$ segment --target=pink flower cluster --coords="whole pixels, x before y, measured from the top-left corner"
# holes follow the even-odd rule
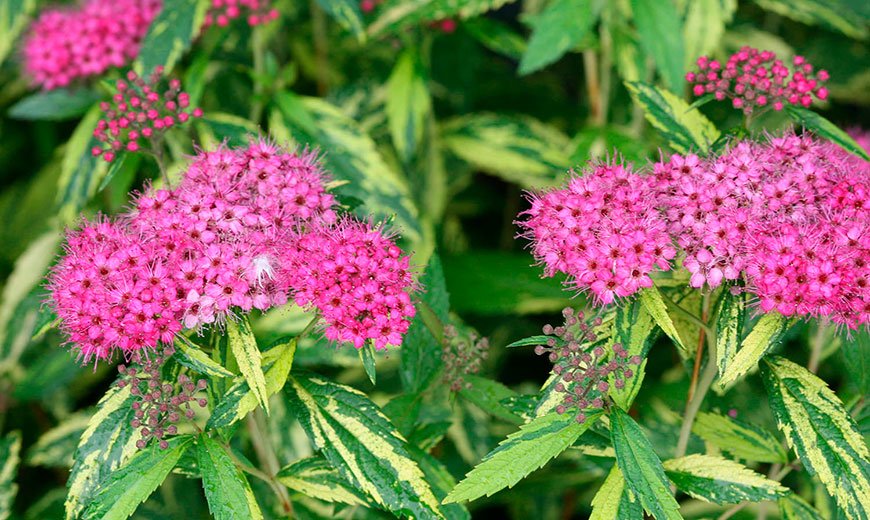
[[[764,109],[771,107],[777,111],[782,110],[786,104],[808,107],[813,103],[813,96],[820,100],[825,100],[829,94],[823,84],[830,77],[825,70],[814,71],[814,67],[801,56],[795,56],[792,61],[793,70],[786,65],[771,51],[763,51],[745,46],[730,57],[724,67],[717,61],[704,56],[697,59],[698,70],[687,73],[686,80],[693,85],[693,92],[697,97],[712,93],[717,100],[731,99],[734,108],[741,109],[748,115],[757,109]]]
[[[416,288],[410,269],[410,261],[382,230],[367,223],[345,218],[336,225],[316,225],[294,236],[294,246],[286,250],[282,263],[297,305],[318,308],[327,325],[325,333],[327,338],[334,341],[353,343],[359,349],[370,339],[378,349],[391,345],[399,345],[416,312],[407,290]]]
[[[105,161],[111,162],[120,150],[135,152],[139,150],[143,142],[147,142],[173,126],[185,123],[192,117],[201,117],[202,109],[189,109],[189,95],[181,90],[179,80],[175,79],[170,80],[168,89],[161,93],[156,89],[163,69],[159,66],[152,74],[147,82],[131,70],[126,74],[127,81],[121,80],[116,81],[117,93],[113,95],[111,102],[100,102],[100,108],[106,116],[99,121],[94,131],[94,137],[106,146],[94,146],[91,151],[94,156],[102,156]]]
[[[531,196],[531,208],[522,214],[527,218],[517,223],[525,229],[525,236],[531,240],[534,256],[543,265],[547,277],[560,272],[569,275],[571,286],[581,291],[590,290],[599,303],[607,304],[652,285],[649,273],[655,269],[668,270],[676,252],[668,233],[666,223],[659,213],[656,205],[653,178],[635,174],[630,167],[615,164],[596,166],[581,176],[573,176],[565,187]]]
[[[244,15],[247,22],[250,26],[254,26],[267,23],[278,18],[279,15],[278,10],[271,8],[271,0],[212,0],[210,8],[206,15],[204,23],[205,27],[216,25],[222,27],[227,26],[231,21]]]
[[[161,8],[162,0],[86,0],[81,6],[53,8],[43,11],[30,28],[23,45],[24,70],[34,84],[48,90],[67,86],[79,79],[101,74],[110,68],[124,66],[138,55],[141,41],[147,32],[149,26]]]
[[[116,223],[102,221],[87,225],[69,237],[66,254],[51,273],[49,285],[55,308],[72,343],[76,343],[84,358],[107,358],[117,349],[127,354],[171,341],[179,330],[218,323],[239,313],[281,305],[293,294],[299,303],[319,308],[327,324],[328,338],[360,344],[360,339],[374,339],[377,345],[400,344],[413,310],[408,291],[415,287],[408,269],[409,259],[378,229],[351,219],[335,217],[333,196],[325,191],[326,177],[312,153],[294,154],[262,140],[243,148],[199,152],[190,165],[180,185],[172,190],[151,190],[137,198],[134,210]]]
[[[695,287],[717,287],[725,280],[745,279],[748,289],[756,295],[763,311],[775,310],[786,316],[828,316],[836,322],[855,327],[870,319],[870,164],[832,144],[812,137],[787,134],[764,142],[739,142],[718,155],[703,160],[693,155],[684,157],[676,155],[654,165],[655,176],[660,184],[659,199],[668,223],[668,229],[686,255],[682,264],[691,274],[690,284]]]

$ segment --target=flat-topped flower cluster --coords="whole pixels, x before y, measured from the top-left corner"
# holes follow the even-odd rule
[[[320,310],[329,339],[361,346],[370,339],[379,348],[400,342],[415,311],[409,294],[415,287],[408,260],[381,227],[348,216],[337,217],[335,198],[325,189],[326,177],[313,153],[292,153],[262,139],[244,148],[221,148],[200,152],[189,165],[180,184],[175,189],[149,189],[136,199],[133,210],[115,221],[101,218],[84,224],[67,238],[66,252],[49,276],[52,301],[65,331],[85,359],[110,357],[117,351],[128,353],[170,342],[182,329],[195,329],[229,319],[240,313],[282,305],[292,296],[301,305]]]
[[[33,84],[47,90],[65,87],[83,79],[101,75],[110,68],[126,66],[138,56],[142,41],[163,6],[162,0],[83,0],[80,5],[54,7],[43,10],[30,27],[24,40],[22,52],[24,71]],[[250,26],[264,24],[276,19],[279,13],[271,7],[271,0],[212,0],[202,26],[227,26],[233,19],[244,18]]]
[[[756,297],[761,311],[776,311],[786,316],[827,317],[852,329],[870,321],[870,164],[829,142],[811,136],[789,133],[760,142],[738,141],[720,153],[703,159],[695,155],[673,155],[652,165],[652,175],[643,174],[627,165],[598,165],[569,180],[566,187],[531,196],[531,206],[520,223],[547,275],[567,273],[571,288],[590,291],[598,304],[606,304],[650,285],[650,271],[671,269],[669,261],[676,255],[690,275],[690,286],[715,288],[727,281],[739,281]]]

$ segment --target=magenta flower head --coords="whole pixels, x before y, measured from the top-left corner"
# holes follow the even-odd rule
[[[193,328],[223,320],[236,308],[246,312],[254,308],[263,310],[287,302],[289,285],[286,279],[277,276],[279,259],[295,228],[312,221],[335,222],[334,198],[325,191],[326,177],[313,153],[296,154],[263,140],[258,140],[246,147],[232,149],[222,146],[212,151],[201,151],[191,162],[180,185],[174,190],[151,191],[139,198],[130,217],[131,226],[143,235],[153,236],[164,247],[163,255],[172,258],[178,269],[174,272],[185,298],[184,326]]]
[[[814,99],[827,100],[828,92],[824,84],[830,77],[825,70],[815,71],[813,66],[802,56],[794,56],[791,68],[777,58],[773,51],[762,51],[746,46],[730,57],[724,66],[717,61],[704,56],[697,59],[698,70],[686,74],[687,81],[693,85],[692,90],[697,97],[712,93],[717,100],[731,99],[733,107],[740,109],[747,115],[754,111],[772,108],[777,111],[782,110],[786,104],[809,107]]]
[[[410,269],[410,260],[380,227],[345,216],[334,224],[316,223],[297,233],[282,256],[282,276],[286,276],[293,291],[295,302],[301,306],[318,309],[326,324],[325,336],[331,341],[352,343],[358,349],[371,340],[378,349],[391,345],[400,345],[415,313],[410,296],[418,288]]]
[[[86,0],[79,6],[46,9],[33,23],[24,39],[22,54],[25,72],[34,84],[46,90],[67,86],[78,80],[102,74],[111,67],[121,67],[126,65],[138,55],[141,41],[162,6],[161,0]]]
[[[147,80],[141,78],[133,71],[127,71],[126,80],[117,80],[116,85],[117,92],[112,96],[111,102],[101,102],[100,107],[104,114],[104,118],[99,120],[93,134],[103,145],[94,147],[91,151],[94,156],[102,156],[106,162],[111,162],[120,151],[136,152],[143,146],[147,146],[171,127],[186,123],[192,117],[201,117],[202,111],[198,108],[191,108],[189,95],[182,91],[179,80],[173,78],[165,90],[158,89],[158,85],[163,68],[158,66]]]
[[[270,0],[212,0],[210,9],[206,15],[204,26],[216,25],[222,27],[226,26],[233,20],[243,16],[250,26],[254,26],[267,23],[278,18],[279,14],[277,10],[272,8]]]
[[[62,323],[61,327],[85,361],[110,358],[117,350],[125,355],[156,346],[158,341],[171,342],[181,327],[180,319],[183,311],[183,300],[179,298],[178,286],[173,277],[174,268],[160,253],[160,246],[142,236],[130,232],[124,226],[104,220],[85,222],[81,229],[70,234],[67,238],[65,254],[49,275],[48,286],[51,293],[51,302]]]
[[[545,276],[552,276],[560,272],[570,276],[569,286],[581,291],[590,291],[598,304],[609,304],[619,297],[627,297],[652,284],[649,273],[656,269],[668,270],[675,253],[665,222],[658,211],[654,194],[654,179],[636,174],[628,167],[615,164],[596,166],[580,176],[573,176],[563,188],[530,195],[531,208],[520,215],[526,218],[517,222],[531,243],[534,256],[544,267]]]

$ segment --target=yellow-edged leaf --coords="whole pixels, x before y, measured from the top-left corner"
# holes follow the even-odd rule
[[[654,128],[658,130],[673,149],[680,153],[698,152],[704,154],[720,135],[718,129],[702,114],[670,91],[637,81],[626,81],[626,85],[634,100],[643,108],[646,118]]]
[[[249,323],[247,317],[243,316],[237,320],[228,320],[226,327],[227,340],[231,351],[237,362],[241,373],[258,401],[268,413],[268,395],[265,378],[262,368],[262,357]]]
[[[684,351],[689,351],[683,343],[669,314],[665,303],[662,296],[657,287],[653,286],[641,291],[639,297],[642,304],[655,321],[658,326],[663,330],[668,337],[672,339],[677,346]]]
[[[776,499],[790,491],[778,483],[734,461],[711,455],[693,454],[680,458],[667,460],[663,464],[666,474],[678,489],[698,499],[718,504],[737,503],[744,501],[752,502]]]
[[[592,501],[592,512],[588,520],[631,520],[643,517],[643,509],[632,492],[626,485],[624,477],[618,466],[614,464]]]
[[[781,338],[787,328],[788,320],[780,314],[774,311],[763,315],[758,321],[747,336],[742,342],[739,350],[729,359],[723,361],[726,368],[717,381],[718,388],[724,390],[730,387],[757,365],[759,361]]]
[[[784,463],[788,461],[787,454],[777,439],[772,433],[757,426],[739,421],[726,416],[708,412],[698,412],[692,431],[705,441],[738,458],[752,461],[774,463]]]
[[[11,516],[12,512],[12,506],[18,489],[18,485],[15,480],[20,461],[21,439],[21,432],[15,431],[0,439],[0,519],[5,520]]]

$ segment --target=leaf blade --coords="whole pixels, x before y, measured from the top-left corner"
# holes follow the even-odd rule
[[[738,503],[743,501],[756,502],[764,500],[774,500],[788,493],[788,489],[737,462],[714,456],[698,454],[693,454],[680,458],[667,460],[663,464],[666,474],[678,489],[698,499],[719,504]]]
[[[696,109],[690,109],[688,104],[672,92],[638,81],[627,81],[625,84],[635,102],[644,109],[646,119],[660,132],[674,150],[680,153],[688,153],[693,150],[703,154],[720,136],[719,130],[702,114]]]
[[[209,436],[203,434],[197,439],[196,448],[196,455],[202,478],[202,485],[208,502],[209,510],[216,520],[233,520],[237,518],[245,518],[253,520],[262,520],[263,516],[246,477],[239,468],[235,466],[230,456],[220,444]],[[245,508],[240,512],[239,507]]]
[[[226,327],[227,341],[243,376],[258,401],[268,413],[268,395],[265,378],[262,367],[262,357],[249,323],[247,317],[242,317],[238,321],[228,320]]]

